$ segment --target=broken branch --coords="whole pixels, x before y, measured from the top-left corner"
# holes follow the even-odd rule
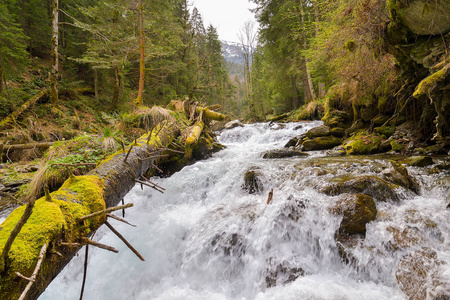
[[[105,221],[105,225],[115,234],[123,241],[132,252],[136,254],[136,256],[143,261],[145,261],[145,260],[141,255],[126,239],[114,228],[112,226],[109,222]]]
[[[47,250],[48,245],[46,244],[45,243],[42,247],[39,255],[37,264],[34,270],[32,276],[28,279],[30,279],[25,289],[22,293],[18,300],[22,300],[25,299],[26,296],[32,285],[36,279],[37,275],[39,271],[43,260],[44,260],[45,254]]]
[[[103,214],[112,212],[117,210],[124,209],[131,207],[135,204],[131,203],[127,203],[129,204],[113,207],[109,208],[99,211],[93,213],[88,215],[83,216],[77,219],[80,221],[80,222],[90,218],[98,216]]]
[[[116,253],[120,252],[119,251],[113,247],[103,244],[96,242],[87,238],[84,237],[82,238],[83,244],[90,245],[103,249]]]
[[[8,238],[2,252],[0,256],[0,273],[1,273],[5,270],[6,266],[6,262],[8,255],[8,253],[15,239],[19,233],[22,228],[25,224],[30,216],[31,216],[33,208],[35,203],[35,199],[33,197],[28,203],[23,214],[18,222],[15,226]]]
[[[107,216],[108,217],[109,217],[124,223],[133,227],[137,227],[137,226],[130,223],[124,219],[121,218],[112,214],[108,214],[110,213],[106,214]]]

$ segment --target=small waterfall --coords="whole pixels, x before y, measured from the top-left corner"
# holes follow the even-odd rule
[[[422,193],[418,196],[409,191],[398,188],[399,201],[377,202],[378,216],[376,221],[367,224],[366,238],[355,238],[347,260],[343,259],[341,246],[335,239],[342,217],[330,212],[338,197],[326,195],[320,191],[324,184],[352,174],[374,176],[387,172],[392,167],[384,157],[327,157],[323,151],[312,152],[309,157],[267,160],[260,157],[264,151],[281,148],[292,137],[303,133],[322,122],[289,123],[276,129],[264,124],[254,124],[221,132],[218,140],[228,147],[209,159],[186,167],[168,178],[152,178],[156,183],[167,189],[164,194],[137,186],[126,196],[125,202],[132,202],[136,205],[127,212],[126,220],[139,226],[135,228],[111,220],[113,224],[146,259],[143,263],[104,226],[97,231],[94,240],[113,246],[119,250],[119,255],[91,247],[84,299],[196,299],[248,299],[324,299],[355,299],[408,299],[397,285],[394,270],[405,250],[393,250],[393,231],[414,228],[424,240],[410,247],[420,247],[425,244],[432,248],[444,263],[450,263],[449,246],[450,237],[449,212],[442,209],[450,189],[445,183],[449,175],[427,173],[427,169],[413,168],[408,169],[420,182]],[[62,299],[77,299],[80,293],[84,255],[83,248],[44,292],[39,300]],[[258,190],[251,195],[242,188],[244,175],[249,170],[255,170],[259,181]],[[268,193],[273,188],[273,203],[266,205]]]

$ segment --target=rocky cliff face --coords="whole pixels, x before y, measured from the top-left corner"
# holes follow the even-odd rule
[[[441,147],[450,147],[449,135],[450,131],[450,14],[450,2],[446,0],[431,1],[427,0],[387,0],[391,21],[387,26],[385,43],[387,51],[396,57],[403,76],[406,80],[406,86],[414,87],[414,91],[407,101],[418,102],[422,112],[420,117],[419,126],[426,137],[429,132],[434,133],[432,139]]]

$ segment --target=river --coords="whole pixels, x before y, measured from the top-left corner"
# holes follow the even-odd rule
[[[377,202],[378,218],[367,225],[366,237],[357,239],[352,251],[353,263],[343,262],[335,236],[342,218],[329,212],[338,197],[325,195],[319,191],[324,182],[333,178],[350,174],[377,175],[389,169],[391,164],[383,157],[350,157],[326,158],[324,151],[311,152],[309,157],[269,160],[260,158],[264,151],[280,148],[292,137],[305,132],[322,122],[303,122],[289,124],[277,130],[267,124],[253,124],[221,132],[218,140],[228,147],[207,159],[186,167],[167,178],[152,178],[156,183],[166,189],[163,195],[149,188],[137,186],[126,195],[125,202],[134,202],[134,207],[126,211],[126,220],[138,226],[135,228],[111,219],[110,223],[147,259],[143,263],[106,227],[102,226],[95,235],[94,240],[118,248],[118,254],[90,247],[87,277],[84,299],[168,299],[223,299],[236,300],[291,299],[394,300],[407,299],[396,280],[395,271],[401,257],[425,245],[434,250],[442,263],[440,275],[449,277],[450,250],[450,210],[445,209],[449,189],[448,182],[449,172],[432,173],[431,168],[408,167],[408,171],[420,182],[421,197],[401,188],[395,189],[400,201]],[[84,247],[55,279],[39,299],[44,300],[79,299],[83,273]],[[393,238],[390,227],[403,228],[414,226],[424,241],[398,250],[386,246]],[[250,194],[242,188],[244,175],[250,168],[258,175],[259,191]],[[266,204],[269,192],[273,187],[273,199],[270,205]],[[432,222],[435,226],[427,227],[427,222]]]

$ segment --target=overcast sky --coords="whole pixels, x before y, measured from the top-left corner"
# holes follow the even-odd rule
[[[227,41],[240,42],[237,36],[240,30],[244,25],[247,20],[255,21],[253,14],[249,10],[250,8],[254,8],[255,4],[251,3],[247,0],[191,0],[190,3],[197,8],[202,16],[205,28],[212,24],[218,31],[219,35],[219,39]]]

